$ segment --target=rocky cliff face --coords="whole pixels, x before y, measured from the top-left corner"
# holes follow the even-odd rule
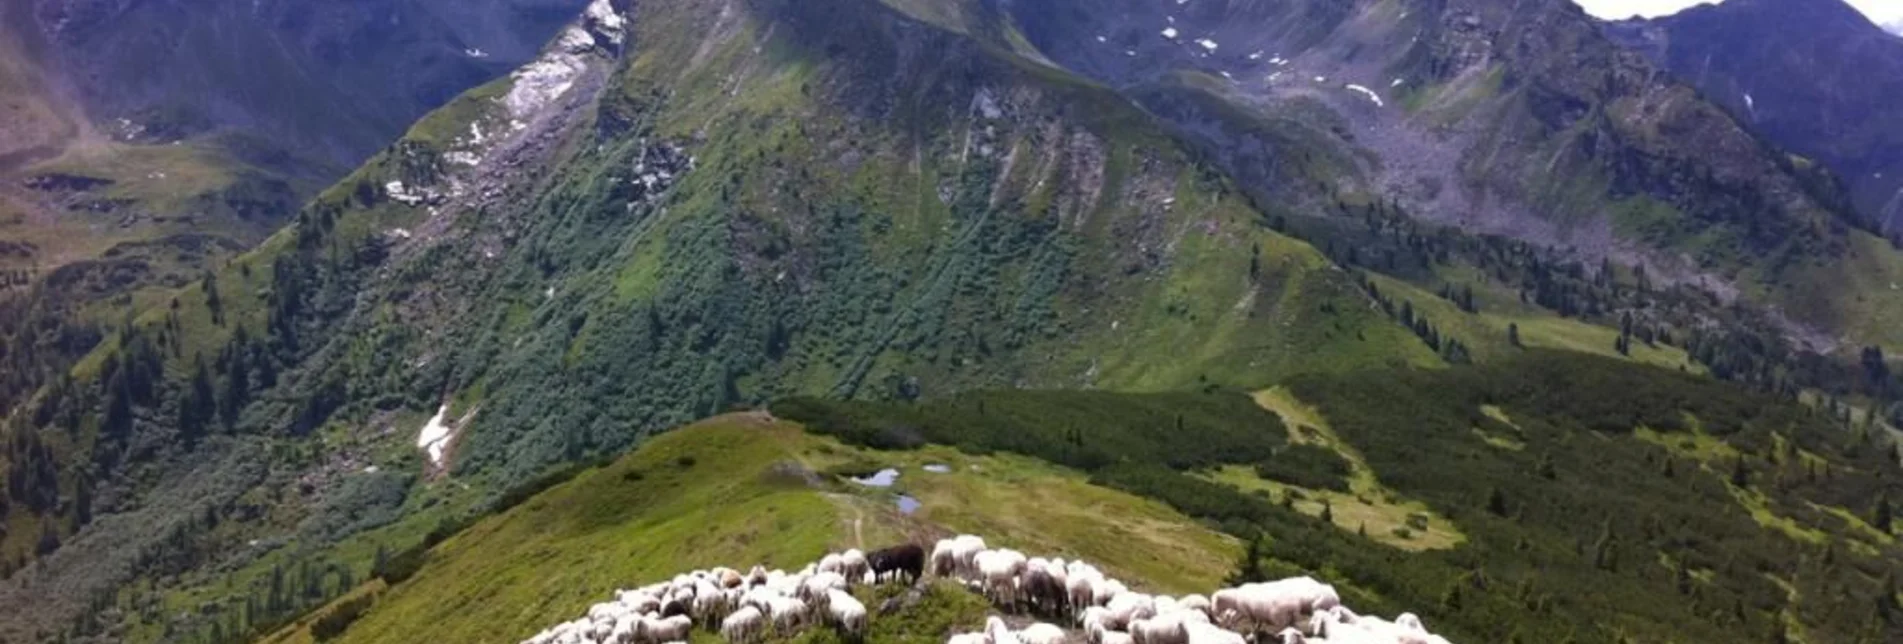
[[[219,129],[237,129],[305,158],[349,168],[400,133],[413,119],[458,93],[527,60],[554,29],[568,19],[581,4],[570,0],[486,0],[479,2],[397,2],[365,0],[320,3],[220,0],[208,2],[97,0],[7,0],[28,4],[29,28],[43,44],[42,67],[58,75],[92,119],[123,139],[169,141]]]
[[[1745,124],[1781,146],[1830,167],[1847,184],[1860,216],[1889,233],[1903,225],[1903,114],[1894,108],[1903,101],[1903,40],[1885,32],[1841,0],[1732,0],[1716,6],[1702,6],[1665,18],[1610,23],[1604,26],[1607,34],[1699,88],[1706,98],[1723,106]]]

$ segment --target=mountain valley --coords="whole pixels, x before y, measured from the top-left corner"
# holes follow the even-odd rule
[[[1454,641],[1887,641],[1903,635],[1896,525],[1903,384],[1890,375],[1903,266],[1871,201],[1883,146],[1802,126],[1849,121],[1796,112],[1760,119],[1718,88],[1769,82],[1733,68],[1686,69],[1702,9],[1656,23],[1600,23],[1566,0],[1014,0],[633,0],[219,5],[196,15],[164,3],[6,3],[6,12],[59,28],[0,42],[1,129],[7,250],[4,500],[0,505],[0,639],[7,641],[513,641],[586,610],[590,600],[697,565],[806,562],[829,550],[976,532],[1023,550],[1090,558],[1156,593],[1210,588],[1241,568],[1324,578],[1360,608],[1417,613]],[[939,584],[921,605],[873,618],[878,638],[924,641],[982,627],[984,607]],[[896,490],[866,489],[850,480],[889,466],[903,472]],[[1855,128],[1903,136],[1859,106]],[[296,45],[253,60],[251,38]],[[222,46],[143,49],[162,36]],[[220,23],[271,27],[227,39]]]

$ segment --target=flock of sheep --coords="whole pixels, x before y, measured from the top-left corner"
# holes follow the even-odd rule
[[[729,643],[754,643],[770,635],[789,636],[812,626],[828,626],[854,642],[866,635],[868,608],[849,592],[855,583],[916,582],[928,572],[981,592],[1002,611],[1027,613],[1071,622],[1094,644],[1448,644],[1446,639],[1428,632],[1418,617],[1406,612],[1392,621],[1358,614],[1343,606],[1334,588],[1306,576],[1221,589],[1212,594],[1174,597],[1136,592],[1086,562],[1028,557],[1011,549],[990,549],[980,537],[965,535],[939,541],[928,556],[919,545],[905,544],[868,553],[854,550],[829,555],[795,573],[755,566],[746,573],[727,568],[695,571],[637,589],[618,591],[614,600],[593,605],[583,617],[543,630],[522,644],[667,644],[687,641],[695,624],[718,631]],[[952,635],[947,644],[1066,644],[1072,640],[1065,628],[1040,622],[1015,630],[993,615],[983,631]]]

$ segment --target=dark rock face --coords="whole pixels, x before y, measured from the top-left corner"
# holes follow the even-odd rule
[[[1716,6],[1702,6],[1665,18],[1607,23],[1606,34],[1698,87],[1711,100],[1722,105],[1778,145],[1825,164],[1846,182],[1858,213],[1893,235],[1903,223],[1903,112],[1895,108],[1903,102],[1903,39],[1887,33],[1841,0],[1732,0]]]
[[[388,0],[346,0],[314,3],[283,0],[154,0],[7,0],[31,3],[31,38],[41,43],[42,67],[69,85],[94,122],[111,126],[118,138],[159,141],[184,138],[213,129],[233,128],[318,162],[349,168],[398,135],[415,118],[466,89],[501,74],[534,56],[540,45],[581,8],[581,0],[502,0],[395,2]]]

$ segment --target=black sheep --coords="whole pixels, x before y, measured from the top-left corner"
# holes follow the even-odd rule
[[[906,577],[909,583],[914,583],[922,576],[925,560],[925,552],[921,546],[908,543],[873,551],[867,555],[867,560],[877,579],[884,579],[890,574]]]

